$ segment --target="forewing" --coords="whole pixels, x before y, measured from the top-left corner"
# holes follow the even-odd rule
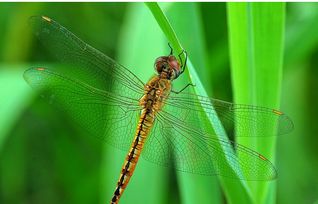
[[[166,102],[165,108],[170,114],[180,116],[180,121],[186,121],[187,125],[196,129],[200,125],[206,130],[206,125],[210,126],[210,123],[206,124],[198,124],[192,115],[196,113],[203,114],[210,118],[217,118],[221,121],[222,125],[215,125],[213,128],[218,135],[223,134],[223,136],[229,136],[231,135],[247,137],[261,137],[279,135],[289,133],[294,127],[291,119],[285,114],[277,110],[273,109],[256,106],[240,104],[235,104],[215,99],[197,95],[190,93],[181,93],[177,94],[172,92]]]
[[[66,66],[60,66],[54,67],[54,69],[65,76],[71,76],[95,88],[113,93],[136,98],[141,93],[143,93],[143,82],[138,79],[134,74],[127,69],[99,51],[84,42],[65,28],[50,18],[42,16],[33,16],[29,21],[33,31],[43,45]]]

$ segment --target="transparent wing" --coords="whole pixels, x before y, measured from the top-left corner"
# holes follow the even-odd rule
[[[206,175],[219,175],[225,177],[248,180],[268,180],[275,179],[277,175],[276,169],[270,161],[260,154],[246,147],[227,140],[221,140],[210,134],[203,134],[201,129],[193,129],[183,122],[179,122],[178,117],[172,115],[166,112],[161,112],[158,117],[158,120],[151,135],[147,141],[142,155],[145,159],[160,165],[167,166],[171,166],[177,170],[192,173]],[[201,121],[200,117],[194,117],[199,121]]]
[[[67,66],[65,67],[59,65],[58,67],[54,67],[57,71],[65,76],[71,76],[81,81],[98,89],[118,94],[119,93],[123,95],[136,98],[141,92],[142,94],[144,85],[142,81],[137,78],[134,74],[127,69],[99,51],[84,42],[58,23],[48,17],[34,16],[29,21],[33,31],[43,45],[55,56],[63,63]]]
[[[225,132],[224,136],[229,136],[235,134],[235,136],[257,137],[261,137],[286,134],[292,131],[294,126],[292,120],[286,115],[278,110],[256,106],[240,104],[236,104],[224,101],[197,95],[190,93],[181,93],[177,94],[172,92],[169,97],[164,108],[165,110],[173,115],[178,115],[180,121],[186,121],[187,126],[198,128],[198,126],[203,126],[203,130],[208,124],[198,124],[192,115],[197,114],[207,114],[208,117],[213,118],[218,118],[221,122],[223,126],[213,127],[218,134],[222,134],[224,128]]]
[[[54,103],[67,113],[79,124],[86,129],[93,135],[120,149],[127,151],[129,148],[132,141],[139,117],[140,107],[138,104],[138,98],[131,98],[125,97],[101,90],[84,83],[75,79],[70,78],[44,68],[31,68],[24,73],[24,78],[32,87],[41,91],[43,97],[51,103]]]
[[[284,134],[293,130],[293,124],[289,117],[276,110],[254,106],[246,105],[239,105],[205,97],[199,96],[189,93],[171,93],[163,108],[156,118],[157,119],[150,136],[146,143],[144,151],[142,155],[145,159],[164,166],[171,166],[180,171],[206,175],[220,175],[226,177],[250,180],[270,180],[275,178],[277,173],[271,162],[262,155],[242,145],[236,143],[227,139],[227,135],[234,132],[240,136],[268,136],[275,133],[265,129],[277,128],[277,134]],[[220,119],[221,123],[212,123],[215,125],[212,129],[211,123],[207,117],[217,120]]]
[[[139,110],[138,101],[143,94],[143,82],[127,69],[99,51],[84,42],[58,23],[48,17],[40,16],[33,16],[29,21],[33,31],[40,41],[52,54],[58,58],[61,62],[57,67],[50,67],[50,69],[38,68],[34,68],[26,71],[24,76],[31,86],[38,89],[43,89],[45,98],[58,105],[86,129],[88,129],[92,134],[105,140],[114,146],[124,150],[128,149],[133,138],[139,114]]]

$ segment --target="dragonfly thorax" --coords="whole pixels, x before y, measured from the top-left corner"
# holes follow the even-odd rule
[[[162,56],[157,58],[155,62],[155,69],[158,74],[163,78],[168,78],[166,79],[172,80],[176,79],[181,73],[180,69],[180,65],[178,61],[173,55],[168,55],[170,56]]]

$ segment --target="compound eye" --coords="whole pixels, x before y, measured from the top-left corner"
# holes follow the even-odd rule
[[[170,66],[174,69],[176,70],[179,69],[180,66],[177,60],[172,60],[174,61],[170,61]]]
[[[161,63],[162,62],[156,62],[155,65],[155,69],[158,73],[162,72],[163,67]]]

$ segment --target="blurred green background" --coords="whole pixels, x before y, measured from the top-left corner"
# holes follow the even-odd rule
[[[46,15],[57,21],[88,43],[132,70],[145,82],[153,73],[153,62],[156,57],[168,53],[167,41],[148,8],[142,3],[0,3],[0,155],[0,203],[108,203],[112,195],[125,154],[88,135],[71,121],[69,117],[60,112],[37,96],[26,83],[22,77],[24,70],[34,66],[47,66],[59,62],[41,46],[31,32],[27,22],[31,15]],[[315,203],[318,199],[318,136],[317,104],[318,96],[318,25],[318,3],[286,3],[286,9],[284,43],[284,58],[280,109],[287,113],[294,120],[295,130],[290,134],[277,137],[276,156],[276,164],[278,171],[277,188],[272,194],[276,195],[274,203]],[[233,102],[229,50],[227,8],[226,3],[161,3],[160,5],[170,21],[183,47],[187,50],[205,88],[212,97]],[[206,203],[229,203],[216,177],[182,174],[182,176],[171,170],[159,167],[141,159],[137,167],[136,172],[122,198],[122,203],[195,203],[189,195],[194,194],[196,198],[206,197]],[[185,179],[191,179],[193,183],[208,182],[210,187],[190,184]]]

